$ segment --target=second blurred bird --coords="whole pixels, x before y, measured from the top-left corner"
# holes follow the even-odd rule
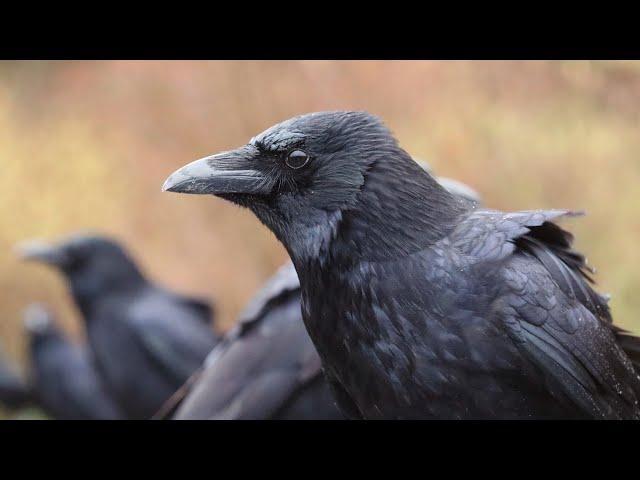
[[[96,236],[76,235],[57,245],[35,242],[22,245],[19,249],[23,258],[44,263],[58,269],[66,278],[73,298],[83,316],[89,345],[97,368],[108,390],[127,419],[150,419],[161,406],[200,366],[218,339],[211,327],[212,309],[207,303],[172,293],[149,282],[122,247],[108,239]]]
[[[123,415],[104,385],[90,358],[90,354],[85,348],[75,345],[69,341],[55,323],[51,314],[42,306],[33,304],[25,311],[25,327],[28,333],[31,364],[29,376],[29,383],[34,401],[53,419],[74,420],[121,419]]]

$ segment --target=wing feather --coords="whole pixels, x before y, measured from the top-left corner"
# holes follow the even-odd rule
[[[565,395],[587,414],[597,418],[639,418],[640,379],[631,362],[621,347],[631,344],[636,353],[640,353],[640,342],[621,342],[621,336],[614,328],[605,297],[597,293],[589,284],[593,281],[584,256],[572,249],[573,235],[551,222],[556,219],[577,214],[566,210],[519,212],[508,214],[492,211],[473,212],[465,223],[473,223],[462,228],[459,232],[475,232],[475,239],[454,238],[456,246],[463,252],[485,261],[502,262],[502,270],[508,290],[501,299],[509,304],[503,323],[525,355],[537,365],[548,379],[558,385]]]

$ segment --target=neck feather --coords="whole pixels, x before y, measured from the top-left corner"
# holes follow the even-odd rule
[[[373,162],[367,173],[363,187],[352,204],[333,214],[326,214],[326,218],[321,224],[322,234],[318,242],[318,235],[304,235],[306,239],[315,238],[314,243],[297,252],[290,252],[295,264],[314,262],[322,266],[328,263],[344,268],[363,262],[382,262],[404,257],[424,249],[444,237],[454,228],[459,217],[470,208],[469,202],[454,196],[442,187],[401,149],[390,161],[388,157],[383,161]]]

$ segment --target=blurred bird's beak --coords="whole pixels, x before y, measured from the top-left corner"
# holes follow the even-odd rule
[[[270,192],[271,188],[268,179],[265,174],[256,169],[259,152],[255,146],[247,145],[238,149],[203,158],[193,162],[179,169],[169,176],[163,185],[162,190],[174,192],[194,194],[265,194]]]
[[[47,329],[51,322],[50,314],[43,305],[37,304],[31,304],[24,310],[24,325],[26,330],[31,333],[42,333]]]
[[[40,240],[31,240],[20,243],[16,247],[17,255],[23,260],[35,261],[62,268],[68,263],[68,255],[61,249]]]

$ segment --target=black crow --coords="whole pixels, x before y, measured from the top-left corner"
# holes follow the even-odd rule
[[[612,323],[606,299],[591,288],[585,258],[571,248],[572,236],[553,222],[573,214],[564,210],[529,211],[510,213],[478,208],[472,203],[452,196],[410,158],[379,119],[365,112],[325,112],[299,116],[267,129],[243,147],[193,162],[168,177],[164,190],[200,194],[214,194],[251,209],[287,248],[301,281],[303,320],[322,360],[323,367],[343,411],[353,418],[440,419],[489,418],[639,418],[640,380]]]
[[[205,367],[183,392],[167,404],[167,411],[184,398],[174,418],[181,419],[344,419],[337,409],[321,370],[320,360],[303,324],[300,307],[300,284],[293,266],[289,261],[274,275],[251,301],[240,317],[238,323],[211,353]],[[463,183],[441,177],[437,179],[454,193],[479,203],[479,195]],[[422,168],[429,168],[426,163],[421,162]]]
[[[200,366],[217,341],[210,324],[212,316],[211,307],[204,302],[174,294],[149,282],[123,248],[111,239],[97,236],[76,235],[56,246],[38,242],[32,242],[21,247],[23,257],[55,266],[63,273],[68,281],[72,295],[83,316],[89,344],[97,366],[108,388],[113,394],[127,418],[150,418],[162,405]]]
[[[0,404],[9,409],[18,409],[26,406],[32,402],[32,393],[27,384],[21,377],[14,366],[9,364],[3,355],[0,359]]]
[[[94,366],[87,350],[70,342],[54,321],[50,313],[42,307],[34,304],[25,311],[25,327],[29,336],[30,364],[30,384],[36,401],[48,415],[55,419],[66,420],[109,420],[122,418],[122,414],[103,383]]]

